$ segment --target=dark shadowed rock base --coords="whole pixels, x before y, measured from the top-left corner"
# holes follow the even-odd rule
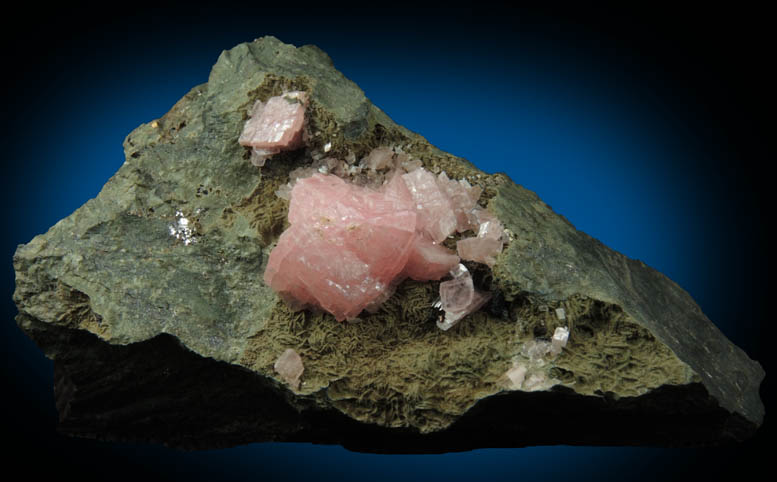
[[[448,429],[431,434],[359,423],[335,410],[310,408],[299,412],[289,404],[275,385],[247,370],[194,354],[169,335],[160,335],[149,340],[125,346],[109,345],[90,333],[63,328],[46,330],[46,336],[38,339],[42,350],[59,352],[54,364],[55,392],[62,434],[114,441],[152,442],[189,450],[222,448],[253,442],[276,441],[339,444],[353,451],[385,453],[436,453],[492,447],[514,447],[556,444],[581,445],[637,445],[690,446],[727,444],[750,437],[757,427],[737,414],[731,414],[719,407],[700,383],[662,387],[645,396],[615,399],[581,396],[563,387],[536,393],[513,392],[481,401]]]

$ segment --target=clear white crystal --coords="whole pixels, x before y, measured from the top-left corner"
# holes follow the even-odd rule
[[[482,293],[475,290],[469,270],[462,264],[460,263],[449,272],[453,279],[441,283],[439,291],[440,297],[440,306],[445,312],[444,318],[437,321],[437,327],[444,331],[449,329],[469,314],[475,311],[484,305],[490,298],[490,293]]]
[[[546,376],[541,372],[539,373],[535,373],[531,375],[523,382],[522,389],[528,391],[535,391],[540,390],[545,388],[547,380]]]
[[[527,368],[523,363],[515,365],[506,372],[506,375],[509,380],[511,384],[511,388],[516,389],[520,389],[524,381],[527,372]]]
[[[553,356],[557,356],[567,344],[569,335],[569,329],[566,327],[557,327],[555,330],[551,340],[551,347],[550,352]]]
[[[194,228],[190,224],[189,220],[185,217],[181,211],[176,211],[175,215],[176,217],[176,221],[168,226],[168,230],[170,235],[183,242],[184,245],[190,245],[196,241]]]
[[[529,358],[532,363],[540,365],[545,363],[544,358],[551,350],[551,343],[543,340],[530,340],[523,344],[522,353],[525,357]]]
[[[471,276],[462,276],[448,281],[442,282],[439,287],[442,304],[442,309],[447,312],[453,312],[460,311],[466,308],[472,301],[474,293],[474,286]]]

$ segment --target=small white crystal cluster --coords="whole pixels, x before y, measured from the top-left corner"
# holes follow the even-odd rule
[[[569,327],[557,327],[550,341],[538,340],[530,340],[522,344],[521,351],[522,358],[514,361],[513,365],[505,374],[508,381],[508,388],[529,391],[543,390],[553,385],[557,382],[548,378],[543,367],[547,362],[556,358],[567,344],[569,336]]]
[[[196,241],[194,228],[191,224],[189,220],[185,217],[181,211],[176,211],[176,221],[168,226],[169,234],[179,240],[183,242],[184,245],[188,245],[192,244]]]
[[[569,331],[568,327],[557,327],[555,330],[550,342],[542,340],[530,340],[524,344],[521,351],[523,355],[533,362],[543,364],[547,354],[554,358],[559,355],[567,343],[569,335]]]
[[[309,166],[301,167],[292,170],[289,175],[289,182],[283,185],[275,192],[276,196],[286,200],[290,200],[290,193],[297,180],[309,177],[317,173],[335,175],[353,184],[377,189],[387,181],[391,174],[398,170],[408,173],[423,166],[420,160],[412,159],[402,151],[401,147],[397,146],[393,148],[383,147],[376,148],[358,162],[356,157],[351,151],[342,159],[325,155],[331,148],[331,142],[326,142],[323,152],[313,150],[310,155],[313,160]]]

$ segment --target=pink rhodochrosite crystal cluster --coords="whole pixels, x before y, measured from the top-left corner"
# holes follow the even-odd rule
[[[481,190],[463,181],[450,180],[443,172],[438,176],[417,166],[411,172],[395,169],[387,181],[377,189],[356,185],[334,175],[318,173],[297,180],[290,192],[289,227],[281,236],[271,253],[264,275],[264,281],[292,305],[298,307],[312,306],[319,307],[333,314],[339,321],[356,318],[362,310],[375,308],[389,297],[398,283],[408,277],[418,281],[437,280],[459,269],[460,257],[440,243],[453,233],[480,229],[481,223],[490,223],[492,231],[500,222],[476,204]],[[470,279],[462,298],[452,302],[456,313],[463,317],[465,308],[479,308],[483,303],[471,303],[483,297],[475,293]]]
[[[401,175],[397,175],[377,190],[351,184],[336,176],[317,173],[310,177],[299,179],[292,189],[288,218],[290,226],[281,236],[271,254],[264,275],[265,282],[292,304],[320,307],[334,315],[337,320],[353,319],[365,308],[376,306],[390,296],[395,285],[405,276],[420,280],[439,279],[459,262],[459,258],[445,247],[435,243],[423,234],[429,227],[425,225],[416,201]]]
[[[343,161],[330,157],[313,161],[310,167],[295,169],[290,175],[291,181],[275,194],[290,201],[288,216],[289,225],[272,250],[264,274],[264,281],[294,308],[320,308],[332,314],[339,321],[354,319],[365,309],[372,311],[392,295],[397,285],[406,277],[421,281],[438,280],[449,275],[453,278],[441,284],[439,305],[447,314],[438,326],[445,330],[488,301],[488,295],[476,291],[467,269],[459,262],[463,259],[492,265],[503,246],[504,228],[495,217],[477,204],[482,189],[463,180],[450,179],[444,171],[437,176],[423,168],[421,162],[387,147],[373,149],[357,166],[352,154]],[[302,142],[307,93],[289,92],[263,102],[257,101],[239,139],[240,144],[252,147],[252,162],[261,168],[267,158],[278,152],[299,147]],[[477,236],[459,240],[456,253],[441,244],[449,235],[473,231]]]

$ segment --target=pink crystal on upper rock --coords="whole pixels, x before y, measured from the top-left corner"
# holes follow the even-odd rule
[[[241,145],[253,147],[251,162],[258,166],[262,166],[268,157],[284,150],[294,149],[301,146],[307,100],[307,93],[299,91],[292,91],[282,95],[269,98],[265,104],[258,99],[252,108],[249,119],[246,123],[238,141]]]

